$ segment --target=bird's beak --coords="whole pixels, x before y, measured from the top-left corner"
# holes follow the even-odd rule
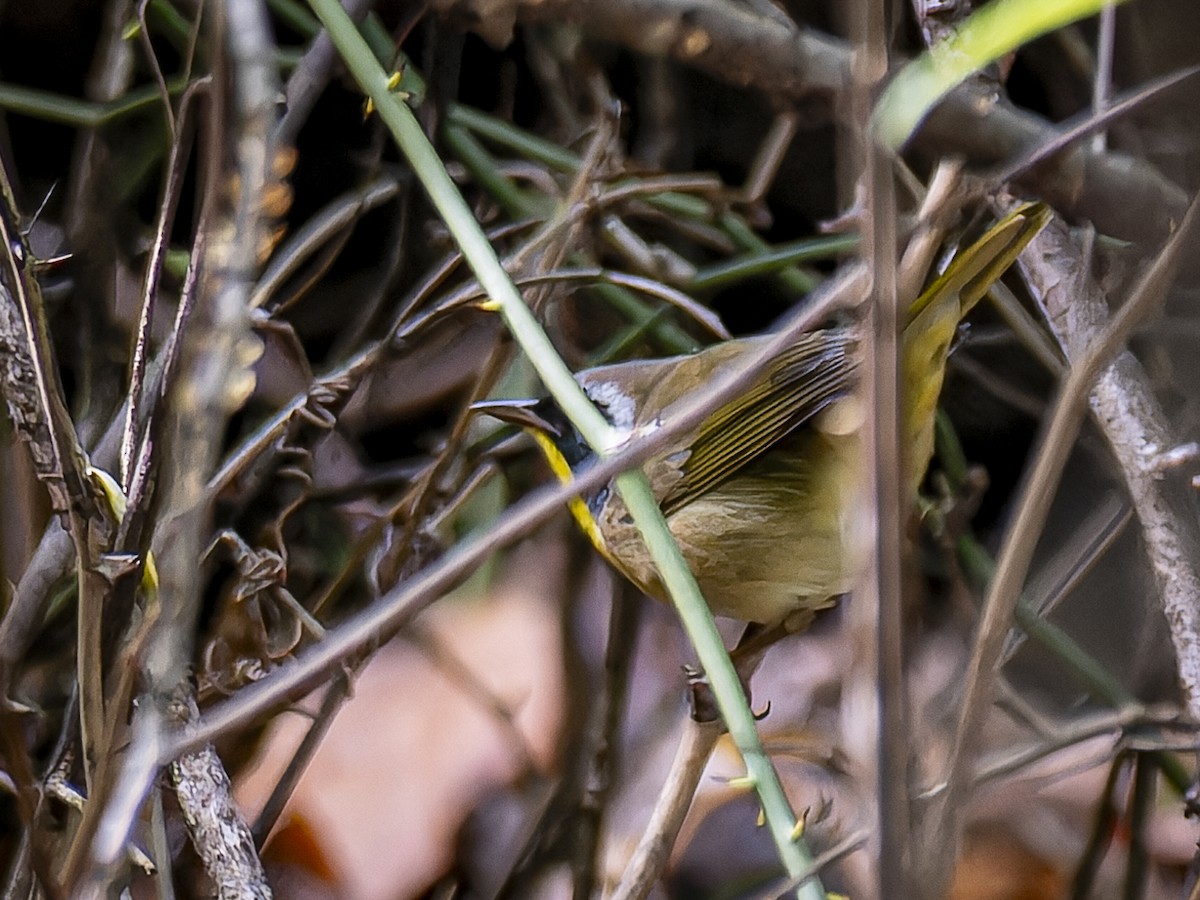
[[[539,409],[542,401],[534,399],[516,400],[490,400],[473,403],[470,408],[472,412],[478,412],[492,417],[500,421],[561,438],[561,429],[550,422],[540,414]]]

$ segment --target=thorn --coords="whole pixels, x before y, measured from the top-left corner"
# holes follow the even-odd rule
[[[69,253],[60,254],[44,259],[33,259],[31,265],[32,271],[36,274],[38,274],[58,268],[68,262],[73,258],[73,254]]]
[[[803,836],[806,829],[811,807],[806,807],[797,819],[790,835],[791,842],[798,842]]]
[[[389,77],[387,83],[387,90],[390,92],[395,92],[403,77],[403,69],[399,69],[392,72]],[[366,120],[374,113],[376,108],[373,98],[368,97],[364,104],[364,108],[363,119]],[[406,92],[401,92],[402,99],[407,100],[410,95]]]

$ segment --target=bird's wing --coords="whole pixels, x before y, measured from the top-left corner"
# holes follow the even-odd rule
[[[1052,214],[1045,202],[1023,202],[987,230],[980,238],[954,256],[944,273],[934,280],[911,305],[909,312],[910,325],[929,307],[952,301],[958,308],[958,318],[965,316],[1009,267],[1032,238],[1047,224]]]
[[[1020,205],[990,228],[978,239],[955,255],[946,269],[911,305],[909,321],[904,331],[902,376],[905,396],[904,434],[909,490],[915,493],[933,456],[935,440],[935,416],[951,346],[961,320],[988,291],[1030,241],[1050,220],[1051,210],[1043,203],[1026,202]]]
[[[702,424],[685,457],[679,461],[679,477],[660,501],[665,516],[720,484],[853,388],[857,360],[855,343],[848,329],[834,328],[808,333],[770,363],[765,374],[748,392],[720,408]]]

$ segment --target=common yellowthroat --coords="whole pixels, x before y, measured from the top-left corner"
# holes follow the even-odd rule
[[[768,363],[747,392],[716,410],[692,432],[643,466],[670,529],[714,614],[797,629],[853,586],[865,552],[855,508],[860,477],[859,428],[864,416],[855,393],[860,346],[854,327],[838,326],[809,332]],[[1050,217],[1047,206],[1026,202],[953,258],[946,270],[912,303],[903,335],[905,477],[913,500],[933,453],[935,413],[951,345],[959,323]],[[671,418],[673,407],[698,388],[741,363],[743,356],[766,338],[754,337],[724,342],[688,356],[625,362],[584,370],[575,375],[582,388],[619,433],[630,436]],[[572,514],[598,550],[642,591],[663,600],[663,586],[624,504],[611,484],[571,504]],[[531,401],[492,401],[477,405],[484,413],[523,426],[535,439],[557,476],[566,481],[595,455],[551,399]]]

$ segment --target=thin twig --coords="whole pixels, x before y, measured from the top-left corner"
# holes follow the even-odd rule
[[[120,452],[120,479],[128,495],[132,476],[133,458],[143,417],[141,408],[144,395],[148,347],[161,274],[192,145],[190,129],[195,116],[190,111],[201,86],[193,82],[181,98],[179,115],[180,129],[175,128],[175,120],[171,118],[171,144],[153,240],[144,270],[140,309],[132,359],[125,426]],[[143,34],[149,42],[144,30],[144,2],[139,5],[139,15],[143,20]],[[170,96],[164,96],[164,102],[169,104]]]
[[[698,722],[689,716],[681,725],[679,743],[668,774],[642,836],[610,900],[643,900],[658,881],[665,868],[707,762],[723,730],[718,721]]]
[[[900,312],[901,289],[912,290],[911,284],[901,284],[896,230],[897,214],[892,155],[876,142],[870,128],[872,104],[890,63],[890,47],[881,4],[865,0],[857,6],[855,41],[858,52],[852,65],[854,121],[861,123],[847,155],[862,162],[864,201],[864,256],[870,267],[869,329],[865,336],[863,398],[867,410],[862,464],[866,466],[865,509],[854,511],[869,517],[871,549],[868,566],[850,613],[856,670],[847,684],[848,707],[858,714],[845,715],[843,729],[849,747],[856,748],[863,785],[862,797],[872,799],[863,816],[873,825],[870,852],[878,860],[873,883],[865,887],[875,899],[908,897],[905,851],[909,827],[908,750],[905,723],[904,632],[901,604],[904,524],[910,500],[901,462],[914,449],[902,447],[904,392],[900,336],[908,314]],[[912,279],[928,269],[918,240],[908,245],[906,272]],[[937,232],[939,223],[932,220],[930,230]],[[929,241],[929,254],[940,240]]]
[[[1087,844],[1080,856],[1080,861],[1073,877],[1070,900],[1085,900],[1093,896],[1092,887],[1104,856],[1117,830],[1118,812],[1115,805],[1114,796],[1119,778],[1127,763],[1127,754],[1119,754],[1110,763],[1105,785],[1099,796],[1099,802]]]
[[[149,0],[139,0],[136,10],[136,16],[139,23],[138,36],[159,92],[161,103],[160,107],[165,118],[168,135],[174,144],[180,139],[176,126],[176,121],[171,102],[171,94],[151,38],[146,16],[146,10]],[[173,204],[168,200],[163,207]]]
[[[1142,107],[1200,73],[1200,64],[1165,75],[1123,95],[1117,102],[1111,103],[1102,110],[1086,112],[1061,124],[1057,135],[1052,139],[1033,147],[988,177],[994,184],[1005,184],[1021,176],[1040,163],[1061,152],[1075,142],[1106,127],[1114,121]]]
[[[1149,878],[1150,857],[1146,834],[1154,805],[1157,768],[1152,761],[1149,754],[1142,753],[1134,755],[1134,778],[1127,815],[1129,834],[1129,844],[1124,887],[1122,895],[1123,900],[1142,900],[1146,895],[1146,889]]]
[[[602,689],[588,711],[580,745],[580,775],[576,789],[578,793],[576,819],[578,823],[572,849],[572,866],[575,897],[590,897],[596,892],[596,873],[613,786],[620,770],[620,762],[618,758],[620,727],[626,712],[642,605],[632,587],[609,576],[607,582],[611,598],[604,658]]]
[[[271,297],[294,272],[323,244],[339,232],[346,230],[358,219],[373,209],[388,202],[400,193],[402,185],[393,175],[383,175],[369,183],[337,198],[290,234],[285,244],[274,253],[265,270],[255,284],[250,301],[251,308],[258,309],[266,306]]]
[[[1016,747],[1004,751],[998,758],[981,760],[975,783],[981,785],[1016,774],[1038,762],[1063,750],[1102,736],[1111,736],[1111,744],[1103,750],[1104,758],[1111,758],[1113,749],[1119,746],[1122,738],[1127,732],[1148,727],[1155,729],[1181,725],[1178,709],[1148,709],[1135,703],[1118,710],[1093,714],[1068,723],[1057,723],[1047,738],[1025,747]],[[1070,768],[1078,768],[1078,763],[1073,761]]]
[[[106,508],[96,497],[99,492],[86,474],[87,460],[67,409],[50,341],[41,290],[32,269],[33,256],[20,227],[9,174],[0,163],[0,360],[4,397],[12,424],[29,449],[35,476],[45,485],[55,512],[65,519],[74,546],[78,585],[77,682],[80,688],[80,726],[84,749],[84,771],[89,788],[92,768],[102,751],[95,745],[104,720],[104,707],[101,623],[108,586],[100,570],[100,556],[111,545],[112,527]],[[13,674],[7,671],[0,680],[10,680]]]
[[[292,755],[284,772],[277,780],[266,802],[251,827],[255,845],[261,849],[266,842],[303,774],[332,725],[337,713],[350,694],[352,685],[350,673],[342,673],[329,684],[309,727],[299,745]]]
[[[1097,56],[1093,82],[1092,111],[1094,115],[1102,115],[1111,103],[1113,79],[1113,63],[1116,28],[1116,6],[1110,1],[1101,11],[1099,16],[1100,24],[1097,40]],[[1097,153],[1103,152],[1107,147],[1107,133],[1101,129],[1093,135],[1092,148]]]

